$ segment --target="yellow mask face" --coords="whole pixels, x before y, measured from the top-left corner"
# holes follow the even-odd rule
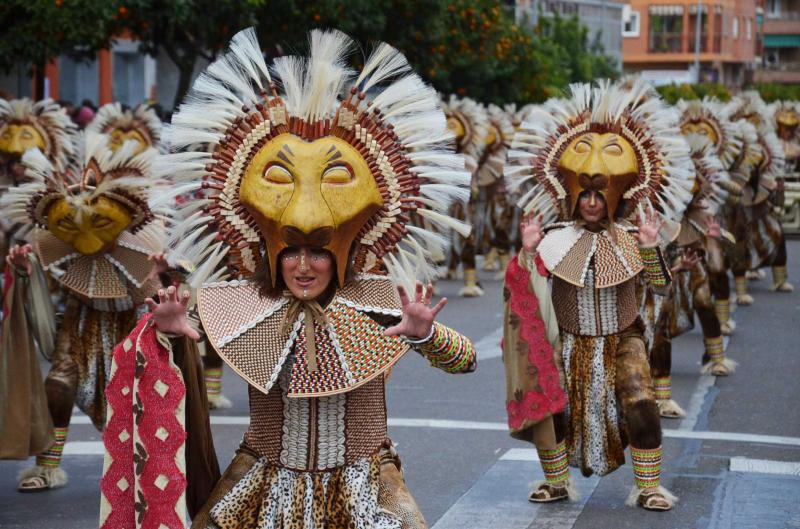
[[[718,146],[719,138],[713,127],[708,123],[704,121],[685,122],[681,127],[681,130],[684,135],[694,134],[708,138],[714,146]]]
[[[10,123],[0,133],[0,152],[21,156],[28,150],[37,147],[44,152],[46,145],[45,139],[33,125],[26,124]]]
[[[322,247],[331,251],[336,258],[339,284],[343,284],[351,245],[364,224],[383,204],[383,199],[366,161],[356,149],[344,140],[329,136],[309,142],[289,133],[284,133],[272,139],[258,150],[244,173],[240,187],[240,200],[256,221],[265,240],[271,270],[277,270],[277,255],[288,246]]]
[[[492,146],[497,142],[498,134],[497,130],[493,125],[488,128],[485,144],[488,148]]]
[[[632,146],[626,139],[616,133],[599,133],[589,132],[580,135],[572,140],[564,152],[558,164],[559,171],[565,180],[570,202],[570,212],[574,213],[580,193],[586,190],[601,192],[606,200],[609,216],[613,217],[621,196],[638,175],[638,162]]]
[[[110,132],[109,146],[112,151],[115,152],[128,140],[136,141],[139,145],[139,146],[134,153],[138,154],[144,151],[149,147],[149,143],[141,133],[134,129],[127,130],[115,129]]]
[[[790,110],[785,110],[785,109],[778,112],[775,118],[778,126],[779,132],[784,136],[790,136],[798,126],[800,123],[800,117],[797,113]]]
[[[461,120],[456,117],[451,115],[447,117],[447,125],[449,130],[454,134],[457,144],[460,144],[466,133],[466,130]]]
[[[126,208],[114,200],[102,196],[93,204],[84,205],[79,215],[76,207],[62,198],[57,200],[49,209],[47,214],[48,228],[51,233],[61,240],[73,246],[75,250],[85,255],[93,255],[109,248],[117,238],[131,223],[132,219],[131,215]]]

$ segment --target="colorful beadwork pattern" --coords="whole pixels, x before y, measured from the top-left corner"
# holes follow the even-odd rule
[[[207,395],[218,395],[221,393],[222,377],[222,368],[204,368],[204,376]]]
[[[554,450],[537,449],[538,454],[545,477],[546,482],[553,484],[562,484],[563,481],[569,478],[569,464],[565,441],[561,441]]]
[[[650,284],[656,287],[662,287],[670,284],[670,276],[661,251],[658,247],[640,247],[639,250],[644,266],[644,270]]]
[[[724,345],[722,336],[718,336],[720,337],[704,338],[705,352],[713,363],[722,363],[725,358]]]
[[[660,477],[662,458],[662,447],[660,446],[654,449],[640,449],[632,447],[630,449],[635,482],[638,489],[657,489],[660,484]]]
[[[36,463],[38,466],[53,467],[59,467],[69,427],[54,427],[53,431],[55,440],[52,446],[46,451],[36,456]]]
[[[654,377],[653,381],[655,396],[657,400],[667,400],[671,399],[671,377],[669,375],[662,377]]]
[[[418,351],[429,360],[432,366],[450,373],[472,372],[476,366],[476,358],[473,344],[469,339],[441,324],[434,322],[433,334],[428,341],[417,346]]]

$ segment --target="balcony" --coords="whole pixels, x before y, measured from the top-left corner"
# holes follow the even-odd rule
[[[796,83],[800,83],[800,62],[783,62],[766,66],[762,69],[755,71],[755,81],[758,82]]]
[[[683,36],[681,33],[661,33],[659,34],[651,35],[649,41],[649,47],[648,51],[651,53],[679,53],[683,52],[682,44]]]
[[[800,11],[793,11],[791,12],[784,12],[772,18],[768,14],[763,21],[763,31],[765,35],[800,35]]]

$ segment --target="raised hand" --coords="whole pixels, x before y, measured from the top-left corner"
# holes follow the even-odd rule
[[[402,286],[398,286],[398,291],[401,301],[403,314],[400,323],[385,330],[384,334],[388,336],[402,335],[413,338],[421,338],[429,335],[436,316],[447,303],[447,299],[443,298],[432,308],[430,304],[433,293],[433,286],[429,282],[424,291],[421,283],[417,281],[413,301],[409,297],[406,291]]]
[[[148,255],[148,260],[153,261],[154,263],[154,267],[150,274],[150,278],[156,277],[162,273],[166,272],[170,267],[167,261],[166,253],[162,252]]]
[[[156,303],[151,297],[145,300],[152,314],[152,318],[158,330],[171,335],[186,336],[194,340],[200,339],[199,333],[189,325],[187,314],[187,308],[190,296],[190,292],[186,290],[179,296],[176,288],[171,286],[166,289],[161,289],[158,291],[159,303]]]
[[[715,217],[711,216],[707,217],[705,221],[706,227],[705,235],[712,238],[719,239],[722,235],[721,227],[719,223]]]
[[[640,215],[639,222],[638,232],[636,235],[639,245],[643,247],[652,247],[657,245],[658,241],[658,235],[664,223],[664,222],[655,211],[650,210],[647,214]]]
[[[699,254],[695,250],[687,249],[681,255],[679,263],[671,269],[673,273],[674,272],[687,271],[691,269],[699,262],[701,258]]]
[[[28,255],[33,252],[33,247],[29,244],[24,245],[16,245],[11,248],[8,255],[6,257],[6,263],[10,266],[16,269],[23,269],[30,275],[32,271],[31,263]]]
[[[540,213],[537,217],[533,211],[524,216],[520,225],[520,232],[523,248],[529,253],[534,253],[543,237],[542,222],[543,217]]]

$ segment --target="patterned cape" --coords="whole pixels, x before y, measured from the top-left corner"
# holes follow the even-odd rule
[[[506,273],[504,291],[504,329],[502,347],[506,378],[506,403],[510,436],[533,443],[533,425],[565,409],[567,401],[562,375],[557,359],[560,348],[558,327],[547,281],[547,272],[539,258],[535,261],[524,251],[510,261]]]

